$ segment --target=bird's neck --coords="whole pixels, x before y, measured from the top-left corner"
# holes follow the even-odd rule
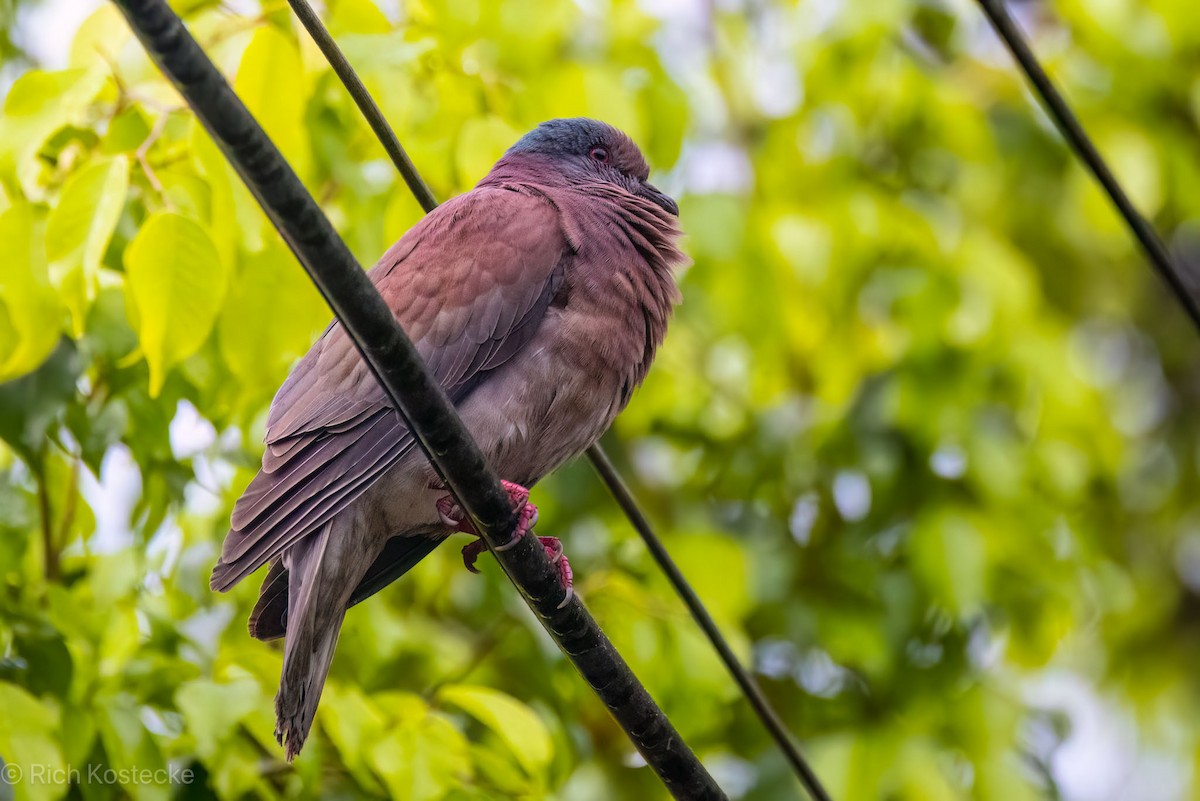
[[[631,330],[622,335],[617,332],[604,333],[594,344],[593,353],[611,352],[627,373],[622,406],[633,388],[640,384],[663,338],[674,306],[680,299],[675,272],[689,261],[676,245],[680,233],[674,218],[651,202],[609,184],[594,185],[538,190],[559,210],[562,227],[578,258],[577,268],[568,272],[567,281],[572,283],[572,302],[583,315],[624,320]],[[630,353],[616,353],[612,347],[617,336],[632,337]]]
[[[606,272],[621,275],[624,285],[633,289],[648,327],[650,352],[661,340],[672,309],[679,299],[675,273],[690,261],[677,247],[680,231],[675,217],[647,199],[608,182],[580,182],[563,173],[557,164],[540,154],[510,153],[500,160],[478,186],[505,188],[541,196],[557,209],[563,231],[571,247],[584,263],[604,266],[604,270],[577,277],[586,282],[611,278]]]
[[[564,187],[568,185],[568,178],[561,172],[561,167],[548,157],[532,153],[509,153],[500,159],[491,170],[477,185],[478,187],[501,186],[508,184],[555,187]]]

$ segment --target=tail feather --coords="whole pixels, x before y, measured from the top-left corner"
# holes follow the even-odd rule
[[[248,629],[251,636],[259,640],[268,641],[285,636],[288,608],[288,572],[281,560],[276,560],[271,566],[260,590],[260,596],[248,621]]]
[[[401,535],[390,538],[363,576],[348,600],[347,607],[352,607],[373,595],[409,571],[445,539],[421,532],[414,535]],[[260,596],[248,621],[249,634],[258,640],[268,641],[284,637],[287,631],[289,574],[280,559],[272,564],[260,590]]]
[[[340,586],[330,582],[322,569],[334,523],[329,523],[317,534],[299,543],[285,557],[292,578],[288,583],[288,626],[280,686],[276,699],[276,739],[285,746],[287,759],[291,761],[300,751],[310,732],[322,690],[330,667],[346,608],[346,599]]]
[[[302,748],[311,730],[324,684],[330,668],[344,612],[339,615],[334,628],[317,633],[311,637],[300,637],[306,641],[303,652],[298,651],[286,660],[276,701],[276,740],[285,747],[287,761],[292,761]]]

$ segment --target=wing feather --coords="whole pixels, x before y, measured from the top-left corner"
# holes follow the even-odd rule
[[[383,256],[370,275],[452,401],[458,402],[492,371],[516,355],[532,337],[557,291],[572,254],[556,210],[540,197],[503,187],[480,188],[444,204],[425,218]],[[211,585],[226,590],[302,538],[318,530],[416,445],[401,417],[393,410],[343,329],[334,322],[301,361],[278,392],[269,413],[263,466],[237,504]]]

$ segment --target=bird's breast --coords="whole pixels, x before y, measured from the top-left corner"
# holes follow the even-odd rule
[[[495,469],[503,478],[526,485],[532,484],[591,445],[608,427],[627,400],[626,377],[611,358],[590,358],[581,349],[592,345],[581,340],[573,330],[572,313],[551,311],[524,352],[501,368],[459,404],[465,422]]]
[[[580,206],[564,195],[552,198],[573,249],[565,257],[564,277],[531,339],[513,358],[487,375],[459,405],[464,420],[496,471],[505,479],[529,486],[594,443],[611,424],[646,375],[652,359],[665,334],[667,322],[679,295],[673,272],[685,259],[674,245],[678,232],[673,222],[663,222],[654,210],[648,218],[606,201]]]

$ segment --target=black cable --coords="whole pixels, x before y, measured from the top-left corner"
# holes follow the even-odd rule
[[[1097,150],[1078,119],[1046,73],[1033,53],[1020,29],[1008,12],[1002,0],[978,0],[980,6],[1034,88],[1059,130],[1078,157],[1097,179],[1140,244],[1153,267],[1183,307],[1195,326],[1200,330],[1200,302],[1192,295],[1152,225],[1139,213]]]
[[[713,645],[721,659],[761,721],[780,748],[814,801],[832,801],[817,776],[792,739],[785,725],[773,708],[750,673],[739,661],[700,599],[688,582],[652,528],[624,481],[605,453],[598,448],[587,452],[592,464],[613,493],[614,497],[636,530],[641,534],[653,556],[700,627]]]
[[[187,101],[314,281],[396,408],[403,414],[418,442],[543,625],[602,700],[650,766],[676,799],[727,799],[576,596],[559,608],[564,593],[558,575],[537,539],[529,533],[514,547],[495,550],[509,541],[515,524],[511,502],[445,395],[394,318],[388,306],[283,157],[164,0],[114,0],[143,45]]]
[[[338,76],[374,132],[416,199],[426,213],[432,211],[438,204],[430,188],[424,181],[373,98],[311,6],[305,1],[289,0],[291,7]]]
[[[767,730],[780,748],[814,801],[830,801],[828,794],[790,736],[784,724],[750,674],[737,658],[700,599],[674,562],[608,456],[597,442],[587,453],[597,472],[689,610]],[[400,173],[426,212],[437,206],[436,200],[363,83],[307,0],[288,0],[290,5],[356,103]]]

